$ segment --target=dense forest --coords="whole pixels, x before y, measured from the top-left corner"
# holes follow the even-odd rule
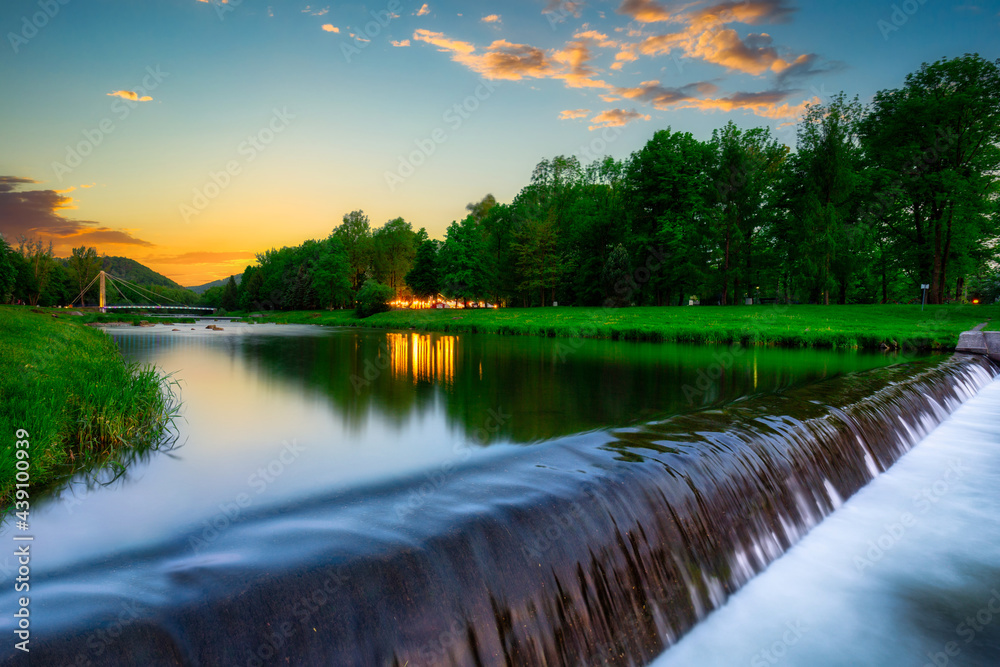
[[[1000,297],[997,265],[1000,231],[1000,62],[968,55],[923,65],[899,88],[879,91],[867,106],[842,94],[809,108],[798,126],[795,150],[779,142],[768,128],[743,129],[730,122],[704,140],[668,128],[656,132],[644,147],[622,161],[609,157],[587,164],[563,155],[541,161],[511,203],[499,203],[490,195],[467,206],[468,216],[450,224],[443,240],[434,240],[399,217],[375,229],[362,211],[349,212],[327,238],[261,253],[240,280],[207,290],[202,301],[228,309],[305,309],[347,307],[396,300],[444,298],[509,306],[559,305],[667,305],[766,302],[831,304],[909,302],[920,299],[920,284],[929,284],[928,304]],[[32,253],[5,252],[0,246],[0,291],[10,296],[15,289],[4,284],[4,263],[16,256],[18,282],[32,270]],[[71,257],[63,281],[77,276]]]

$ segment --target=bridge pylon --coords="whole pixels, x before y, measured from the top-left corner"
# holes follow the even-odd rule
[[[99,290],[99,309],[102,313],[106,312],[106,290],[105,281],[106,273],[102,270],[99,274],[100,283]]]

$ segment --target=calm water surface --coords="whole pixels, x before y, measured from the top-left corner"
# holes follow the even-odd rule
[[[286,501],[420,475],[444,462],[496,456],[562,435],[632,424],[895,362],[891,355],[824,351],[714,347],[586,341],[577,350],[558,339],[382,332],[302,326],[254,325],[220,322],[226,331],[210,331],[200,324],[110,329],[128,359],[156,365],[177,379],[183,403],[177,448],[136,463],[117,482],[101,487],[81,478],[54,498],[32,508],[38,546],[37,570],[54,570],[188,534],[196,536],[233,502],[254,510]]]

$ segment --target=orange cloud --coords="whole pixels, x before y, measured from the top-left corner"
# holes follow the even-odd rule
[[[481,21],[485,23],[501,23],[502,21],[500,15],[496,14],[492,14],[482,18]]]
[[[442,51],[451,52],[454,61],[464,65],[489,79],[520,80],[526,77],[542,78],[553,75],[555,69],[542,50],[528,45],[511,43],[505,40],[494,41],[483,53],[475,53],[477,47],[467,42],[451,39],[441,33],[418,29],[412,34],[415,40],[426,42],[438,47]]]
[[[709,82],[697,82],[678,87],[666,87],[661,85],[659,81],[654,80],[643,82],[638,87],[620,87],[616,89],[617,94],[626,99],[637,100],[650,104],[656,108],[662,110],[675,106],[683,102],[697,99],[696,95],[709,95],[717,91],[717,86]]]
[[[135,91],[119,90],[106,94],[109,96],[113,96],[132,101],[142,102],[151,101],[153,98],[149,96],[139,96]]]
[[[413,33],[413,39],[437,46],[440,50],[452,53],[452,59],[489,79],[520,80],[527,77],[561,79],[570,88],[610,88],[608,83],[594,78],[597,72],[589,65],[592,58],[589,46],[590,38],[571,41],[564,48],[547,53],[541,49],[530,45],[512,43],[503,39],[495,41],[481,52],[477,52],[477,47],[471,43],[452,39],[441,33],[418,29]]]
[[[453,40],[447,37],[442,33],[434,32],[424,29],[417,29],[413,35],[413,39],[426,42],[435,46],[444,51],[450,51],[457,54],[472,54],[475,50],[475,46],[470,43],[457,40]]]
[[[416,13],[416,16],[423,16],[429,13],[430,11],[428,4],[424,3],[419,9]]]
[[[134,237],[126,230],[110,228],[93,221],[76,220],[63,217],[59,212],[77,208],[73,198],[65,195],[74,188],[61,191],[51,190],[22,190],[24,186],[36,183],[33,179],[5,176],[0,176],[0,232],[6,239],[16,239],[23,236],[52,242],[57,250],[67,250],[75,245],[119,244],[145,246],[153,246],[152,243]]]
[[[589,109],[577,109],[575,110],[565,110],[560,113],[559,118],[564,120],[579,119],[584,117],[591,112]]]
[[[646,23],[669,21],[674,19],[674,15],[669,12],[666,7],[654,0],[624,0],[620,6],[616,11],[620,14],[626,15],[639,22]]]
[[[584,39],[592,41],[598,46],[604,48],[612,48],[618,46],[617,42],[611,39],[606,35],[595,30],[589,30],[585,31],[577,32],[574,36],[575,39]]]
[[[600,113],[591,119],[592,125],[587,128],[591,131],[608,127],[621,127],[635,120],[650,120],[650,116],[638,112],[634,110],[616,109],[612,109]]]
[[[565,66],[567,70],[553,76],[563,79],[568,87],[573,88],[591,87],[596,88],[610,88],[609,84],[601,80],[593,79],[596,73],[589,64],[592,58],[589,48],[584,40],[569,42],[564,49],[552,53],[552,60]]]
[[[625,0],[618,11],[629,15],[642,22],[669,21],[684,24],[683,28],[674,32],[650,36],[625,51],[634,54],[636,50],[645,55],[654,56],[678,50],[685,56],[695,58],[733,70],[756,75],[771,71],[779,75],[809,56],[798,56],[791,62],[780,56],[772,44],[772,37],[766,33],[751,33],[743,37],[726,23],[758,24],[765,22],[783,22],[789,20],[795,10],[785,4],[785,0],[749,0],[716,4],[690,13],[669,14],[665,8],[650,0]]]
[[[392,40],[391,42],[392,46],[397,47],[408,47],[412,44],[408,38],[403,40]]]
[[[321,27],[323,31],[335,33],[340,33],[340,28],[335,26],[331,24],[323,24]]]

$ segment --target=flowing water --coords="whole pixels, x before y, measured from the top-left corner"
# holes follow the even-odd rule
[[[993,367],[973,358],[930,358],[872,371],[900,360],[885,355],[587,342],[577,350],[546,339],[373,332],[305,327],[226,324],[222,333],[200,325],[112,331],[127,356],[176,372],[185,401],[177,448],[135,463],[121,479],[102,487],[82,478],[34,509],[33,612],[43,664],[498,664],[645,664],[722,603],[864,485],[881,474],[992,377]],[[739,596],[690,636],[695,638],[743,598]],[[691,639],[666,652],[702,650]],[[769,579],[783,560],[752,584]]]

